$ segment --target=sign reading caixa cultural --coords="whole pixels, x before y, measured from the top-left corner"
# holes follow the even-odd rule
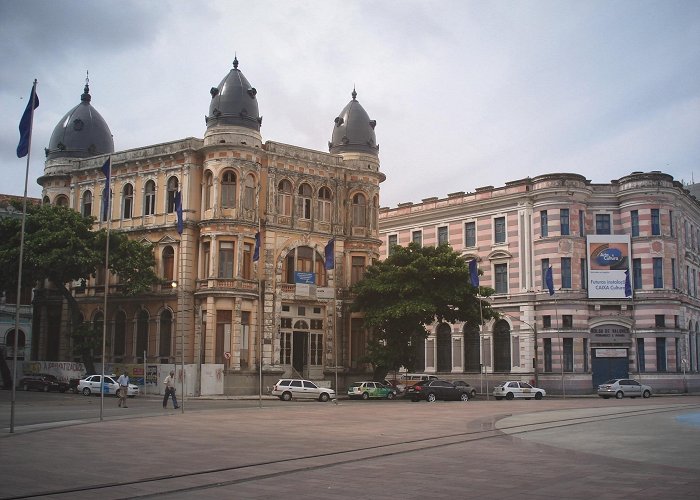
[[[606,324],[591,328],[591,339],[593,342],[606,343],[626,343],[630,341],[630,330],[626,326],[611,324]]]
[[[612,298],[630,298],[632,294],[629,272],[630,257],[630,235],[589,235],[587,239],[588,285],[588,297],[605,299]]]

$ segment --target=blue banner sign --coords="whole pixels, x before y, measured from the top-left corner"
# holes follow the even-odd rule
[[[315,273],[309,272],[295,272],[295,284],[315,284]]]

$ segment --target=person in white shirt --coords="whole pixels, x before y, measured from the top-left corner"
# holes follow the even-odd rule
[[[165,386],[165,393],[163,401],[163,408],[167,407],[168,398],[172,395],[173,405],[175,409],[179,408],[176,397],[175,390],[175,372],[171,370],[169,376],[165,378],[164,382]]]
[[[119,385],[119,407],[127,408],[127,404],[126,404],[128,392],[129,378],[127,374],[126,369],[118,379],[117,382]]]

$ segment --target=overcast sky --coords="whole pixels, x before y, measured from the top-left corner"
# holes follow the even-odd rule
[[[43,173],[44,155],[52,131],[64,114],[79,103],[88,70],[92,104],[109,124],[117,151],[204,134],[211,87],[218,85],[231,68],[235,54],[241,70],[258,92],[263,138],[327,152],[334,119],[351,98],[353,86],[370,118],[375,120],[381,167],[388,179],[381,186],[382,207],[477,188],[553,172],[574,172],[601,184],[636,171],[662,170],[687,183],[700,176],[700,1],[543,1],[320,0],[316,1],[153,1],[0,0],[0,167],[4,173],[0,193],[23,195],[26,158],[17,159],[18,124],[35,77],[41,106],[36,110],[29,176],[29,196],[41,196],[36,180]]]

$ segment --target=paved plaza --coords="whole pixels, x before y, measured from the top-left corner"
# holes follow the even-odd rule
[[[619,499],[640,498],[679,499],[700,497],[700,396],[677,396],[618,401],[592,398],[546,399],[542,401],[487,401],[420,403],[396,401],[320,403],[313,402],[291,405],[268,399],[261,408],[240,408],[211,411],[167,411],[158,416],[110,419],[106,421],[6,434],[0,437],[0,498],[112,498],[359,499],[426,499],[453,498],[506,499]]]

